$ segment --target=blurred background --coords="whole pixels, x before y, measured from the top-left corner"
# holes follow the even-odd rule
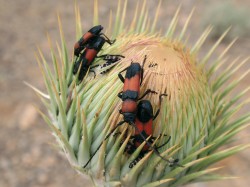
[[[56,150],[55,140],[44,121],[40,117],[33,105],[45,111],[41,103],[32,90],[22,83],[26,81],[42,90],[45,90],[43,79],[36,62],[34,53],[38,45],[45,54],[46,59],[50,60],[46,31],[50,34],[52,41],[59,41],[59,35],[57,17],[57,11],[61,15],[64,32],[68,47],[72,51],[75,40],[74,1],[50,0],[26,0],[10,1],[0,0],[0,116],[0,187],[36,187],[45,186],[50,187],[55,186],[66,187],[91,186],[88,182],[73,170],[64,156]],[[215,25],[214,31],[205,43],[199,56],[204,55],[211,47],[218,37],[232,24],[232,30],[215,52],[214,57],[220,54],[235,36],[240,37],[229,53],[229,59],[233,59],[238,56],[248,57],[250,49],[250,0],[224,1],[208,0],[185,0],[181,1],[163,0],[159,17],[157,28],[166,29],[179,4],[182,3],[179,25],[177,31],[184,25],[185,21],[193,7],[197,7],[188,30],[189,40],[188,45],[192,47],[207,25]],[[218,166],[225,166],[219,173],[223,174],[241,176],[238,179],[188,185],[190,187],[202,187],[218,185],[223,186],[238,186],[245,187],[250,185],[250,150],[246,150],[219,163]],[[92,25],[93,2],[85,0],[78,0],[81,12],[83,31],[87,31]],[[118,1],[99,0],[99,9],[100,23],[107,28],[110,9],[115,13]],[[131,21],[137,0],[128,0],[127,12],[127,22]],[[235,144],[249,141],[249,136],[250,128],[237,135]],[[148,0],[149,15],[154,15],[158,1]],[[237,93],[249,86],[250,76],[248,75],[237,88]],[[235,76],[240,76],[243,70],[250,67],[249,61]],[[240,112],[249,112],[249,105]],[[243,98],[248,100],[250,92]]]

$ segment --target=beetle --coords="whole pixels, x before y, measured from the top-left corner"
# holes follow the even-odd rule
[[[77,73],[79,69],[79,75],[78,79],[81,81],[89,70],[95,74],[92,67],[91,69],[90,66],[91,64],[95,59],[105,43],[106,42],[110,44],[111,45],[116,41],[114,40],[110,40],[105,34],[100,32],[104,29],[101,25],[97,25],[92,28],[86,33],[81,37],[79,41],[75,43],[74,48],[74,55],[77,57],[74,63],[73,72],[73,74],[77,74]]]
[[[153,120],[155,120],[159,114],[160,110],[160,108],[159,108],[154,116],[153,111],[153,109],[150,101],[148,100],[141,100],[138,104],[137,109],[137,113],[136,117],[135,124],[139,130],[140,131],[135,131],[135,133],[133,137],[134,138],[134,142],[133,142],[135,147],[139,147],[142,142],[144,142],[140,135],[139,137],[140,132],[146,138],[153,134]],[[160,105],[161,107],[161,97],[163,96],[167,96],[167,94],[161,94],[159,97],[160,101]],[[146,144],[143,148],[143,151],[145,151],[149,149],[149,148]],[[152,136],[151,140],[155,139]]]
[[[101,33],[102,29],[103,31],[103,26],[99,25],[97,25],[93,27],[87,32],[75,43],[74,48],[74,55],[78,57],[79,57],[79,56],[81,52],[91,40],[92,39],[97,36],[99,36],[103,35],[106,39],[105,41],[111,45],[112,44],[116,41],[114,39],[113,41],[108,38],[104,33]]]
[[[130,137],[131,141],[128,142],[126,146],[125,151],[126,153],[130,154],[134,153],[139,146],[149,137],[150,137],[148,141],[152,145],[155,140],[157,138],[152,136],[153,132],[153,122],[157,117],[159,115],[161,106],[162,96],[167,96],[167,94],[162,94],[159,96],[160,104],[159,108],[157,111],[154,116],[152,106],[149,100],[142,100],[138,103],[137,108],[137,112],[136,117],[135,124],[137,128],[133,136]],[[139,162],[144,156],[144,155],[150,151],[150,147],[147,143],[142,149],[137,158],[129,164],[129,168],[131,168]],[[168,160],[170,168],[171,167],[178,165],[176,166],[182,166],[178,164],[179,159],[170,159],[172,160]],[[164,146],[169,142],[171,137],[169,136],[169,137],[166,142],[159,146],[154,146],[154,148],[158,153],[158,149]],[[164,134],[163,136],[168,136]],[[144,138],[141,136],[143,134]],[[115,133],[118,134],[122,134],[120,133]],[[162,136],[162,134],[159,135]]]
[[[143,74],[144,70],[143,68],[147,57],[145,56],[142,67],[139,63],[136,62],[132,62],[130,66],[121,71],[118,75],[119,79],[124,83],[123,90],[118,95],[118,97],[122,99],[122,108],[118,111],[123,115],[124,121],[122,122],[134,122],[136,117],[137,107],[137,102],[147,95],[147,94],[152,93],[156,94],[157,92],[153,91],[149,89],[140,97],[139,98],[140,92],[140,87],[142,83],[143,79]],[[126,71],[125,78],[123,77],[121,73],[123,72]]]
[[[153,132],[153,122],[157,117],[159,115],[161,106],[162,96],[167,96],[167,94],[160,94],[159,98],[160,102],[159,108],[155,114],[154,116],[153,111],[153,109],[150,101],[148,100],[142,100],[138,103],[137,108],[137,113],[135,122],[136,130],[133,136],[131,136],[132,142],[129,142],[125,150],[128,154],[132,154],[145,140],[146,139],[150,136],[149,140],[147,141],[151,144],[152,144],[156,138],[152,136]],[[145,154],[149,152],[151,147],[155,148],[153,150],[159,153],[158,149],[164,146],[169,142],[171,137],[169,137],[166,142],[159,146],[149,146],[148,144],[144,145],[144,146],[141,151],[137,158],[128,165],[131,169],[137,162],[143,158]],[[170,166],[179,165],[177,164],[178,160],[176,159],[172,161],[168,161]],[[167,136],[168,135],[164,135],[163,136]],[[162,136],[162,135],[161,133],[160,136]]]
[[[96,59],[94,58],[101,58],[105,59],[105,57],[104,55],[99,57],[97,55],[102,48],[104,44],[106,41],[103,37],[97,36],[98,37],[94,37],[85,48],[83,52],[83,53],[80,54],[80,56],[76,62],[75,62],[73,70],[73,74],[77,74],[78,70],[79,71],[79,75],[78,78],[81,82],[88,71],[90,68],[90,72],[96,73],[93,70],[94,67],[91,67],[92,62]],[[111,55],[120,57],[122,55]],[[80,71],[79,69],[80,67]]]

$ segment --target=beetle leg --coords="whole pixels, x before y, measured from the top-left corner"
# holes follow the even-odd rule
[[[90,70],[95,68],[101,65],[98,64],[97,65],[91,66],[90,65]]]
[[[124,152],[129,153],[127,154],[131,154],[135,152],[136,148],[132,142],[131,144],[130,140],[126,145]]]
[[[103,58],[103,60],[109,60],[115,62],[119,60],[121,60],[121,58],[125,58],[126,57],[122,55],[118,55],[106,54],[107,55],[103,55],[96,57],[99,58]]]
[[[136,157],[138,158],[136,158],[129,164],[129,168],[133,168],[144,156],[146,152],[142,152]]]
[[[152,136],[151,136],[149,140],[150,143],[153,143],[154,142],[156,138]]]
[[[120,108],[119,113],[122,114],[123,114],[122,110]]]
[[[105,139],[104,139],[93,154],[87,162],[83,167],[84,168],[88,165],[94,156],[100,148],[105,140],[107,140],[114,131],[120,126],[124,123],[126,122],[124,121],[119,122],[111,131],[111,132],[108,133],[108,135],[106,135]]]
[[[115,56],[123,58],[125,58],[125,56],[121,55],[113,55]]]
[[[111,45],[114,43],[115,43],[116,39],[112,40],[111,40],[103,33],[101,33],[100,36],[103,35],[106,40],[105,41]]]
[[[122,94],[123,92],[122,91],[118,93],[118,97],[122,99]]]
[[[125,69],[120,72],[119,72],[118,76],[120,80],[124,83],[125,80],[121,73],[127,70],[129,68],[125,68]]]
[[[141,78],[140,85],[142,84],[143,80],[144,71],[144,67],[147,57],[147,55],[145,55],[142,66],[141,74]]]
[[[153,118],[153,120],[155,120],[159,114],[160,112],[161,105],[162,101],[162,96],[169,96],[166,94],[160,94],[159,99],[160,101],[159,108],[155,114]]]
[[[108,56],[110,55],[106,54],[104,55],[97,56],[94,58],[100,58],[104,59]]]
[[[153,117],[153,120],[155,120],[159,114],[160,112],[160,108],[159,108]]]
[[[94,79],[96,76],[96,74],[94,70],[90,69],[90,73],[91,71],[94,75]]]
[[[146,90],[146,92],[139,98],[137,99],[140,100],[146,96],[146,95],[150,93],[156,94],[158,93],[150,89]]]
[[[159,137],[164,136],[168,136],[170,135],[164,134],[160,134]]]
[[[157,147],[154,148],[158,149],[164,146],[170,141],[171,137],[170,135],[166,142],[161,145]],[[165,136],[165,135],[164,134],[164,136]]]

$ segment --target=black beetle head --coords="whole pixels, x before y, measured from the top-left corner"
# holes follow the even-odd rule
[[[151,104],[149,100],[141,100],[138,105],[137,108],[137,116],[140,121],[145,123],[146,122],[150,120],[152,117],[153,119],[153,109]]]

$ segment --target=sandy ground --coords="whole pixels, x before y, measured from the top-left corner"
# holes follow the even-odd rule
[[[78,175],[71,167],[66,159],[57,150],[54,145],[55,141],[45,123],[38,114],[32,105],[44,109],[35,94],[22,83],[26,81],[44,90],[44,86],[41,73],[39,71],[34,54],[37,44],[44,51],[46,59],[49,59],[48,43],[46,37],[47,30],[53,40],[59,41],[56,12],[60,12],[62,18],[64,31],[68,46],[73,46],[75,39],[74,5],[72,1],[50,0],[28,0],[8,1],[0,0],[0,101],[0,122],[1,126],[0,137],[0,187],[36,187],[45,186],[49,187],[56,186],[64,187],[69,186],[90,186],[90,183]],[[208,183],[199,183],[191,186],[201,187],[218,185],[223,186],[238,186],[245,187],[250,184],[250,158],[249,160],[250,151],[248,150],[223,161],[218,164],[218,166],[226,166],[220,173],[241,176],[240,179]],[[207,1],[190,0],[182,1],[180,26],[183,26],[185,20],[194,5],[197,8],[188,31],[190,35],[190,44],[193,44],[198,37],[202,30],[201,23],[203,11],[207,8]],[[172,1],[163,1],[158,28],[166,28],[172,15],[181,1]],[[250,37],[240,37],[237,43],[231,50],[229,55],[231,59],[239,55],[245,56],[249,55],[250,47]],[[86,31],[91,25],[92,21],[92,13],[93,1],[79,1],[80,9],[82,13],[82,21],[83,27]],[[107,25],[109,12],[112,9],[115,13],[116,1],[100,0],[100,21],[105,26]],[[249,129],[236,136],[237,142],[245,142],[249,141]],[[242,81],[238,88],[238,92],[249,85],[250,75]],[[206,53],[213,43],[210,39],[201,51],[201,55]],[[155,1],[149,1],[149,5],[150,15],[152,15],[156,7]],[[129,0],[128,5],[128,11],[132,12],[135,6],[135,1]],[[236,2],[246,7],[250,7],[250,2],[247,0],[241,0]],[[228,43],[222,43],[215,54],[218,55],[225,48]],[[249,105],[243,109],[249,112]],[[243,69],[235,76],[240,76]],[[249,93],[248,93],[244,99],[249,98]],[[244,68],[249,68],[249,62]],[[214,3],[217,1],[213,0],[209,3]],[[131,20],[131,14],[127,15]]]

